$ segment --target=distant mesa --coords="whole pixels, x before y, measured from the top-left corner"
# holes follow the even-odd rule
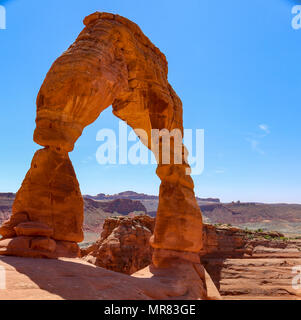
[[[101,208],[105,211],[111,213],[117,212],[118,213],[124,215],[126,215],[132,212],[136,211],[140,211],[146,213],[147,213],[147,211],[144,205],[139,201],[137,201],[129,199],[118,199],[107,201],[102,202],[98,201],[94,201],[90,198],[86,198],[85,201],[87,202],[91,205],[97,208]]]
[[[154,195],[150,195],[142,193],[138,193],[133,191],[126,191],[117,194],[111,195],[102,193],[98,194],[95,196],[88,195],[84,195],[84,198],[89,198],[95,200],[106,200],[125,199],[137,200],[144,199],[159,199],[159,197]]]
[[[139,193],[132,191],[125,191],[112,195],[101,193],[97,194],[96,196],[88,195],[84,195],[83,197],[87,199],[87,198],[95,200],[110,200],[121,199],[142,200],[158,200],[160,196],[154,195],[150,195],[143,193]],[[196,197],[197,201],[209,202],[220,203],[220,199],[216,198],[202,198]]]
[[[204,221],[207,223],[221,223],[230,224],[244,228],[254,229],[277,230],[286,234],[301,234],[301,204],[288,204],[282,203],[268,204],[256,202],[237,202],[223,203],[215,198],[201,198],[197,197],[197,201],[203,214]],[[84,231],[100,234],[105,219],[115,215],[135,215],[147,212],[149,216],[156,217],[159,199],[158,196],[145,194],[132,191],[125,191],[113,195],[101,193],[97,196],[87,195],[84,196]],[[0,224],[10,217],[15,194],[10,192],[0,193]],[[121,199],[126,201],[116,201]]]
[[[14,199],[16,194],[14,193],[9,192],[7,193],[0,193],[0,197],[2,198],[6,198],[4,197]]]

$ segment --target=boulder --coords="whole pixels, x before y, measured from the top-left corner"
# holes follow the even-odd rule
[[[5,240],[0,240],[0,255],[13,256],[27,257],[38,258],[54,258],[64,257],[75,258],[79,257],[79,248],[76,242],[59,241],[55,241],[52,239],[45,237],[18,236],[18,237],[3,239]]]
[[[149,244],[149,241],[154,229],[154,220],[150,217],[146,215],[131,218],[127,217],[109,218],[105,221],[101,238],[93,245],[81,251],[83,259],[96,265],[111,270],[128,274],[131,274],[149,265],[152,257],[152,249]]]
[[[1,234],[3,238],[10,238],[16,236],[16,232],[14,228],[14,227],[23,222],[25,222],[29,221],[29,218],[27,213],[23,212],[17,212],[17,213],[11,216],[9,220],[5,221],[0,228],[0,236]]]

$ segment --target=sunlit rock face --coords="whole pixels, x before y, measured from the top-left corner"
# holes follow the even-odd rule
[[[67,153],[60,153],[50,148],[46,148],[37,151],[32,161],[31,167],[25,178],[13,204],[12,213],[27,212],[29,221],[41,222],[49,226],[54,231],[49,236],[56,240],[74,241],[79,242],[83,240],[82,223],[83,225],[83,200],[75,173],[71,162]]]
[[[158,209],[155,230],[150,243],[154,249],[153,262],[158,267],[166,259],[178,257],[194,262],[198,261],[197,254],[202,246],[202,217],[194,195],[194,184],[189,174],[190,170],[186,160],[187,152],[181,142],[180,154],[182,163],[174,162],[175,148],[173,142],[169,151],[162,148],[162,139],[158,140],[159,149],[154,149],[151,139],[151,129],[178,129],[183,134],[182,107],[181,101],[169,83],[167,77],[168,70],[166,57],[150,41],[135,23],[117,15],[96,12],[84,19],[85,27],[76,40],[52,65],[43,83],[37,98],[37,113],[34,141],[45,148],[36,152],[30,169],[16,197],[12,218],[1,227],[0,233],[7,240],[17,237],[30,237],[34,239],[40,236],[46,238],[33,246],[25,241],[18,241],[18,252],[2,246],[1,254],[18,254],[24,242],[27,252],[37,250],[51,252],[48,256],[56,256],[55,245],[49,239],[75,244],[83,239],[82,227],[83,221],[83,202],[78,183],[68,154],[74,147],[84,128],[96,120],[103,110],[113,104],[113,114],[126,122],[139,134],[138,129],[144,129],[148,137],[139,137],[146,146],[154,151],[158,163],[157,174],[161,180]],[[34,234],[18,236],[19,224],[28,222],[44,223],[44,228],[32,227]],[[164,165],[163,160],[167,151],[172,162]],[[76,251],[70,244],[72,255]],[[44,234],[47,227],[52,231]]]

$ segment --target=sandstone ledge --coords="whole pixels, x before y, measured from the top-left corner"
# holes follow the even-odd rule
[[[119,273],[115,273],[108,270],[93,266],[79,259],[62,258],[58,259],[44,259],[32,258],[10,257],[0,257],[0,266],[5,268],[6,272],[6,290],[0,290],[0,299],[3,300],[56,300],[67,299],[67,300],[82,299],[125,299],[126,296],[130,299],[149,299],[138,287],[136,279]]]

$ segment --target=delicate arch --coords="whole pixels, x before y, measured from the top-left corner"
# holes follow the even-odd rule
[[[9,222],[0,228],[0,233],[5,237],[15,237],[19,235],[13,228],[23,222],[44,223],[50,230],[50,238],[58,242],[77,242],[82,240],[83,203],[76,177],[68,155],[84,128],[96,120],[103,110],[113,104],[113,114],[126,122],[134,129],[143,129],[148,133],[149,141],[142,141],[148,148],[152,148],[150,138],[152,129],[179,129],[183,134],[182,107],[181,101],[168,82],[167,77],[168,68],[165,56],[153,45],[136,24],[118,15],[97,12],[85,18],[84,22],[86,26],[72,45],[54,62],[43,83],[37,98],[37,108],[36,127],[33,140],[45,148],[35,154],[31,167],[17,195],[13,208],[13,215]],[[194,186],[191,177],[186,174],[189,167],[186,161],[186,151],[183,145],[182,152],[183,164],[162,164],[162,148],[157,156],[158,160],[157,174],[161,180],[158,209],[155,229],[152,245],[155,249],[153,260],[158,265],[163,257],[178,255],[198,261],[197,255],[202,245],[202,216],[193,192]],[[32,237],[44,235],[36,224],[37,233],[28,235]],[[170,158],[173,159],[174,152],[173,145],[170,150]],[[55,248],[53,255],[59,254]],[[30,252],[35,250],[29,247]]]

